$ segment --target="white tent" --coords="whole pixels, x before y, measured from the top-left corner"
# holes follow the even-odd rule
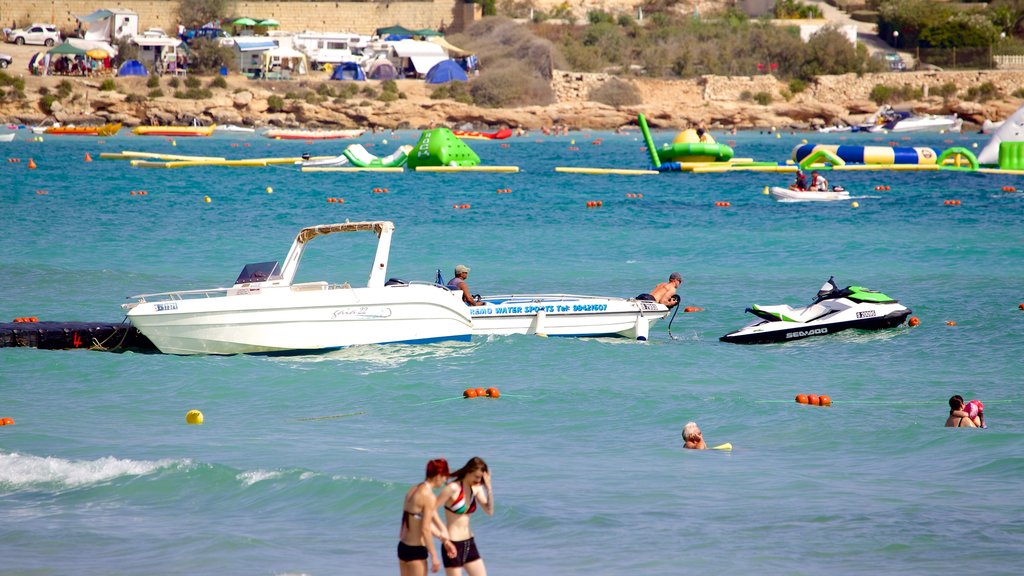
[[[138,33],[138,15],[134,12],[122,9],[101,9],[87,15],[75,17],[79,22],[89,26],[84,35],[85,40],[109,42],[125,37],[131,38]]]
[[[397,57],[403,59],[409,59],[418,75],[424,75],[436,64],[449,58],[443,47],[432,42],[408,40],[389,42]],[[402,69],[406,68],[403,61]]]
[[[274,66],[278,66],[283,70],[289,70],[303,75],[307,73],[308,67],[308,63],[306,55],[288,46],[279,46],[267,50],[262,53],[262,66],[264,73],[270,71]]]
[[[110,57],[113,57],[117,55],[117,50],[107,42],[99,40],[93,40],[72,38],[68,38],[67,42],[77,48],[88,51],[98,49],[107,52]]]

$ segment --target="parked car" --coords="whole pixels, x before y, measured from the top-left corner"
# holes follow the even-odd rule
[[[61,36],[55,25],[35,23],[26,28],[12,30],[7,37],[8,41],[19,45],[30,44],[44,45],[49,47],[61,42]]]
[[[888,52],[884,57],[891,71],[906,71],[906,64],[900,55],[895,52]]]
[[[221,46],[232,46],[234,41],[231,35],[223,30],[218,28],[211,28],[205,27],[196,29],[188,29],[179,36],[182,41],[187,44],[192,40],[196,38],[203,38],[213,40],[217,40]]]
[[[11,65],[13,60],[12,56],[5,54],[0,53],[0,69],[5,69]]]

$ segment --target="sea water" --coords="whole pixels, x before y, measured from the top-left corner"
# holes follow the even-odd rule
[[[763,194],[764,186],[786,186],[792,175],[748,173],[605,176],[555,173],[555,166],[645,168],[650,163],[639,135],[577,132],[560,138],[532,135],[499,142],[469,142],[488,165],[520,165],[519,174],[301,173],[293,167],[145,169],[98,156],[123,150],[244,158],[339,154],[347,142],[285,142],[244,135],[170,139],[124,135],[105,139],[22,135],[2,151],[21,162],[0,163],[0,317],[119,322],[127,295],[230,285],[245,263],[283,259],[296,231],[305,226],[349,220],[392,220],[397,224],[387,276],[426,281],[466,263],[473,293],[554,292],[633,296],[681,271],[683,305],[704,308],[659,322],[648,342],[508,336],[420,346],[369,346],[300,357],[196,357],[85,351],[0,350],[0,414],[16,421],[0,430],[0,574],[394,574],[403,494],[422,478],[426,460],[445,456],[454,469],[476,455],[492,469],[496,514],[475,513],[471,525],[491,574],[932,574],[949,570],[1016,575],[1024,555],[1024,466],[1022,397],[1024,210],[1024,179],[953,172],[827,172],[857,198],[852,202],[783,204]],[[743,310],[754,303],[804,305],[833,274],[840,286],[855,284],[882,291],[913,309],[922,324],[873,333],[854,331],[779,345],[739,346],[717,340],[752,319]],[[714,136],[734,143],[737,156],[781,162],[804,137],[820,143],[972,147],[980,135],[780,135],[755,132]],[[319,239],[307,252],[299,279],[365,284],[375,244],[370,234]],[[951,394],[984,401],[988,430],[943,429]],[[710,446],[730,441],[734,451],[683,451],[680,430],[691,419],[700,425]],[[358,139],[379,156],[416,141],[417,133],[400,131]],[[465,387],[498,387],[501,399],[461,399]],[[831,408],[797,405],[799,392],[831,395]],[[184,423],[192,408],[205,414],[201,427]]]

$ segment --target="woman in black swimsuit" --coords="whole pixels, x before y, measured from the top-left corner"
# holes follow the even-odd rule
[[[428,462],[426,468],[426,480],[410,488],[406,494],[404,503],[398,551],[401,576],[425,576],[427,572],[427,559],[431,558],[431,572],[437,572],[440,567],[440,556],[436,553],[432,537],[435,532],[443,540],[449,539],[445,526],[441,523],[436,510],[438,502],[434,495],[433,489],[442,487],[450,475],[446,459],[436,459]]]
[[[959,395],[954,395],[949,400],[950,411],[949,416],[944,427],[977,427],[964,409],[964,399]]]

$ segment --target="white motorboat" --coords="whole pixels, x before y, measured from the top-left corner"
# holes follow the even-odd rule
[[[14,132],[10,132],[12,133],[0,134],[0,142],[12,142],[15,138],[16,134]]]
[[[775,200],[782,202],[828,201],[834,201],[847,200],[851,198],[848,191],[839,186],[835,186],[830,190],[826,191],[810,190],[799,190],[790,188],[772,187],[769,190],[769,195]]]
[[[328,351],[354,345],[390,343],[425,343],[446,340],[469,340],[473,330],[469,309],[461,300],[460,295],[433,283],[409,283],[392,279],[385,282],[390,245],[395,225],[387,220],[319,225],[303,228],[296,236],[282,266],[275,261],[246,265],[232,287],[132,296],[137,302],[123,305],[132,324],[162,352],[173,354],[296,354]],[[378,236],[377,248],[366,287],[353,288],[347,283],[339,285],[323,281],[293,283],[303,253],[309,241],[328,234],[369,230]]]
[[[214,132],[219,133],[255,133],[255,128],[253,128],[231,124],[227,124],[221,125],[219,124],[214,127]]]
[[[960,132],[962,125],[962,119],[955,114],[945,115],[928,115],[916,116],[906,112],[897,112],[893,111],[891,116],[885,118],[885,122],[871,127],[867,130],[874,133],[883,132],[899,133],[904,132],[940,132],[945,131]]]
[[[469,307],[473,322],[473,334],[481,335],[535,334],[549,336],[619,336],[640,340],[647,340],[652,326],[667,315],[669,310],[666,306],[652,301],[612,297],[557,294],[529,294],[521,295],[481,296],[486,305]]]

